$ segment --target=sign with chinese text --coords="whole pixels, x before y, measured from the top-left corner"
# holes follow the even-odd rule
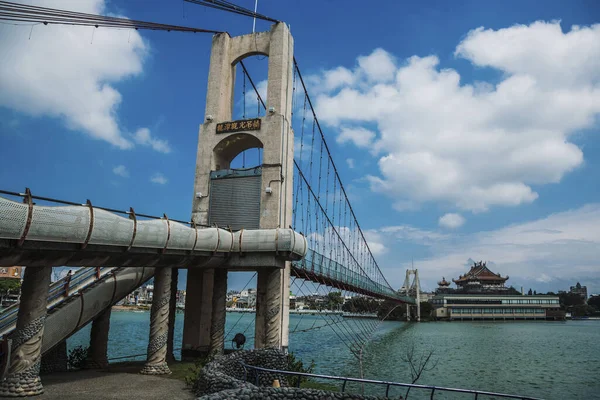
[[[216,127],[216,134],[229,133],[243,131],[260,130],[261,126],[261,118],[255,118],[257,119],[234,121],[230,122],[218,123]]]

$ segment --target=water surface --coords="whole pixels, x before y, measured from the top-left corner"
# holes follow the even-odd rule
[[[411,382],[410,368],[404,360],[409,349],[414,347],[416,356],[433,350],[434,369],[423,373],[418,383],[422,384],[514,393],[550,399],[600,399],[600,321],[532,322],[446,322],[422,323],[384,322],[373,336],[363,355],[363,373],[366,378],[402,382]],[[290,319],[290,331],[296,331],[290,337],[290,350],[307,363],[314,359],[317,373],[358,377],[360,373],[359,363],[347,347],[366,322],[354,321],[351,329],[314,328],[334,321],[329,317],[292,315]],[[121,357],[145,353],[149,335],[149,312],[112,312],[109,344],[109,358]],[[253,314],[231,314],[227,316],[227,346],[231,347],[230,341],[237,332],[244,332],[249,339],[246,348],[252,348],[252,337],[254,333]],[[78,345],[89,345],[89,325],[69,339],[69,348]],[[179,313],[176,318],[175,347],[180,347],[183,327],[183,314]],[[382,395],[385,389],[365,387],[367,392]],[[410,398],[429,398],[424,394],[411,391]],[[439,396],[435,399],[472,398],[468,396]],[[405,391],[393,390],[389,394],[397,396]],[[309,328],[314,329],[307,332],[297,332]]]

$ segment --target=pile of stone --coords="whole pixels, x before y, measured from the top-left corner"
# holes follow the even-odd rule
[[[224,356],[220,356],[206,365],[200,372],[194,389],[200,399],[207,400],[241,399],[245,400],[260,399],[289,399],[308,400],[335,399],[348,400],[353,399],[370,400],[383,399],[380,397],[368,396],[311,389],[306,389],[291,387],[286,387],[287,382],[283,374],[263,372],[258,373],[258,378],[253,370],[243,368],[243,364],[271,369],[288,370],[287,356],[278,350],[262,349],[260,350],[242,350]],[[275,381],[283,387],[272,387]]]

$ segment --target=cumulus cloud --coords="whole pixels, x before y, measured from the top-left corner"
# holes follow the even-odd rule
[[[372,143],[373,139],[375,138],[376,134],[370,130],[366,129],[362,127],[353,128],[347,127],[342,127],[339,135],[337,136],[336,141],[341,144],[351,142],[358,147],[369,147]]]
[[[600,273],[598,269],[598,256],[600,248],[600,204],[590,204],[580,208],[553,214],[537,220],[512,225],[495,230],[463,235],[454,235],[430,236],[429,255],[415,260],[415,267],[419,269],[422,285],[433,289],[441,277],[455,277],[465,272],[465,261],[469,259],[493,261],[495,271],[511,277],[508,283],[517,286],[524,285],[552,290],[565,289],[568,281],[572,286],[578,279],[595,291],[600,291]],[[401,284],[404,269],[410,267],[410,262],[405,262],[403,266],[394,265],[384,269],[384,274],[397,285]],[[383,244],[392,250],[405,238],[384,236]],[[378,232],[396,231],[398,227],[383,227]]]
[[[168,179],[161,173],[155,173],[150,179],[151,182],[154,183],[162,185],[166,184],[168,181]]]
[[[123,98],[114,85],[142,73],[144,61],[150,48],[137,31],[132,31],[103,28],[42,25],[35,25],[29,39],[31,27],[4,26],[0,39],[0,46],[3,50],[3,56],[0,62],[0,105],[33,116],[48,116],[62,119],[67,128],[84,133],[92,138],[105,141],[121,149],[128,149],[135,146],[126,129],[120,126],[116,112]],[[63,0],[51,1],[36,0],[33,4],[94,14],[107,14],[105,0],[69,1]],[[161,151],[168,147],[165,142],[157,141],[152,146]],[[94,35],[91,44],[92,31]]]
[[[350,169],[354,169],[355,167],[355,160],[351,158],[347,158],[346,161],[347,164]]]
[[[440,217],[438,222],[440,226],[445,228],[454,229],[461,227],[465,223],[465,219],[460,214],[454,213],[448,213]]]
[[[384,254],[389,250],[383,243],[383,238],[381,234],[376,230],[366,230],[364,232],[365,238],[370,249],[372,254],[376,257]]]
[[[600,25],[573,28],[564,34],[558,22],[536,22],[529,25],[520,25],[498,30],[480,28],[473,30],[457,45],[455,55],[470,62],[474,68],[490,68],[502,73],[500,81],[464,83],[456,70],[443,68],[437,56],[413,56],[400,63],[382,48],[357,59],[357,65],[351,70],[338,67],[310,78],[312,83],[325,82],[320,88],[336,88],[321,91],[316,102],[320,120],[339,132],[338,141],[364,147],[368,139],[373,141],[375,150],[381,153],[378,160],[379,174],[367,177],[373,191],[384,193],[394,199],[394,207],[401,210],[414,209],[424,202],[439,202],[475,212],[485,211],[494,206],[515,206],[534,202],[539,197],[533,186],[560,182],[563,176],[583,164],[583,151],[570,141],[574,133],[595,125],[600,111]],[[373,135],[361,136],[347,133],[349,125],[354,129],[376,129]]]
[[[120,165],[113,168],[113,173],[117,175],[125,178],[129,177],[129,172],[125,166],[124,165]]]
[[[149,128],[139,128],[134,135],[135,142],[141,145],[150,146],[153,150],[164,153],[170,153],[171,149],[167,141],[158,139],[152,137]]]

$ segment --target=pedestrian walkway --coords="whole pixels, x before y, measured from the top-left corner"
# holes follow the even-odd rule
[[[186,400],[196,398],[182,381],[165,377],[143,375],[139,374],[140,366],[131,366],[101,371],[81,371],[51,374],[42,376],[42,380],[44,387],[44,394],[35,398],[46,400],[54,399],[67,400],[83,399],[106,400],[128,400],[132,399],[159,400]]]

